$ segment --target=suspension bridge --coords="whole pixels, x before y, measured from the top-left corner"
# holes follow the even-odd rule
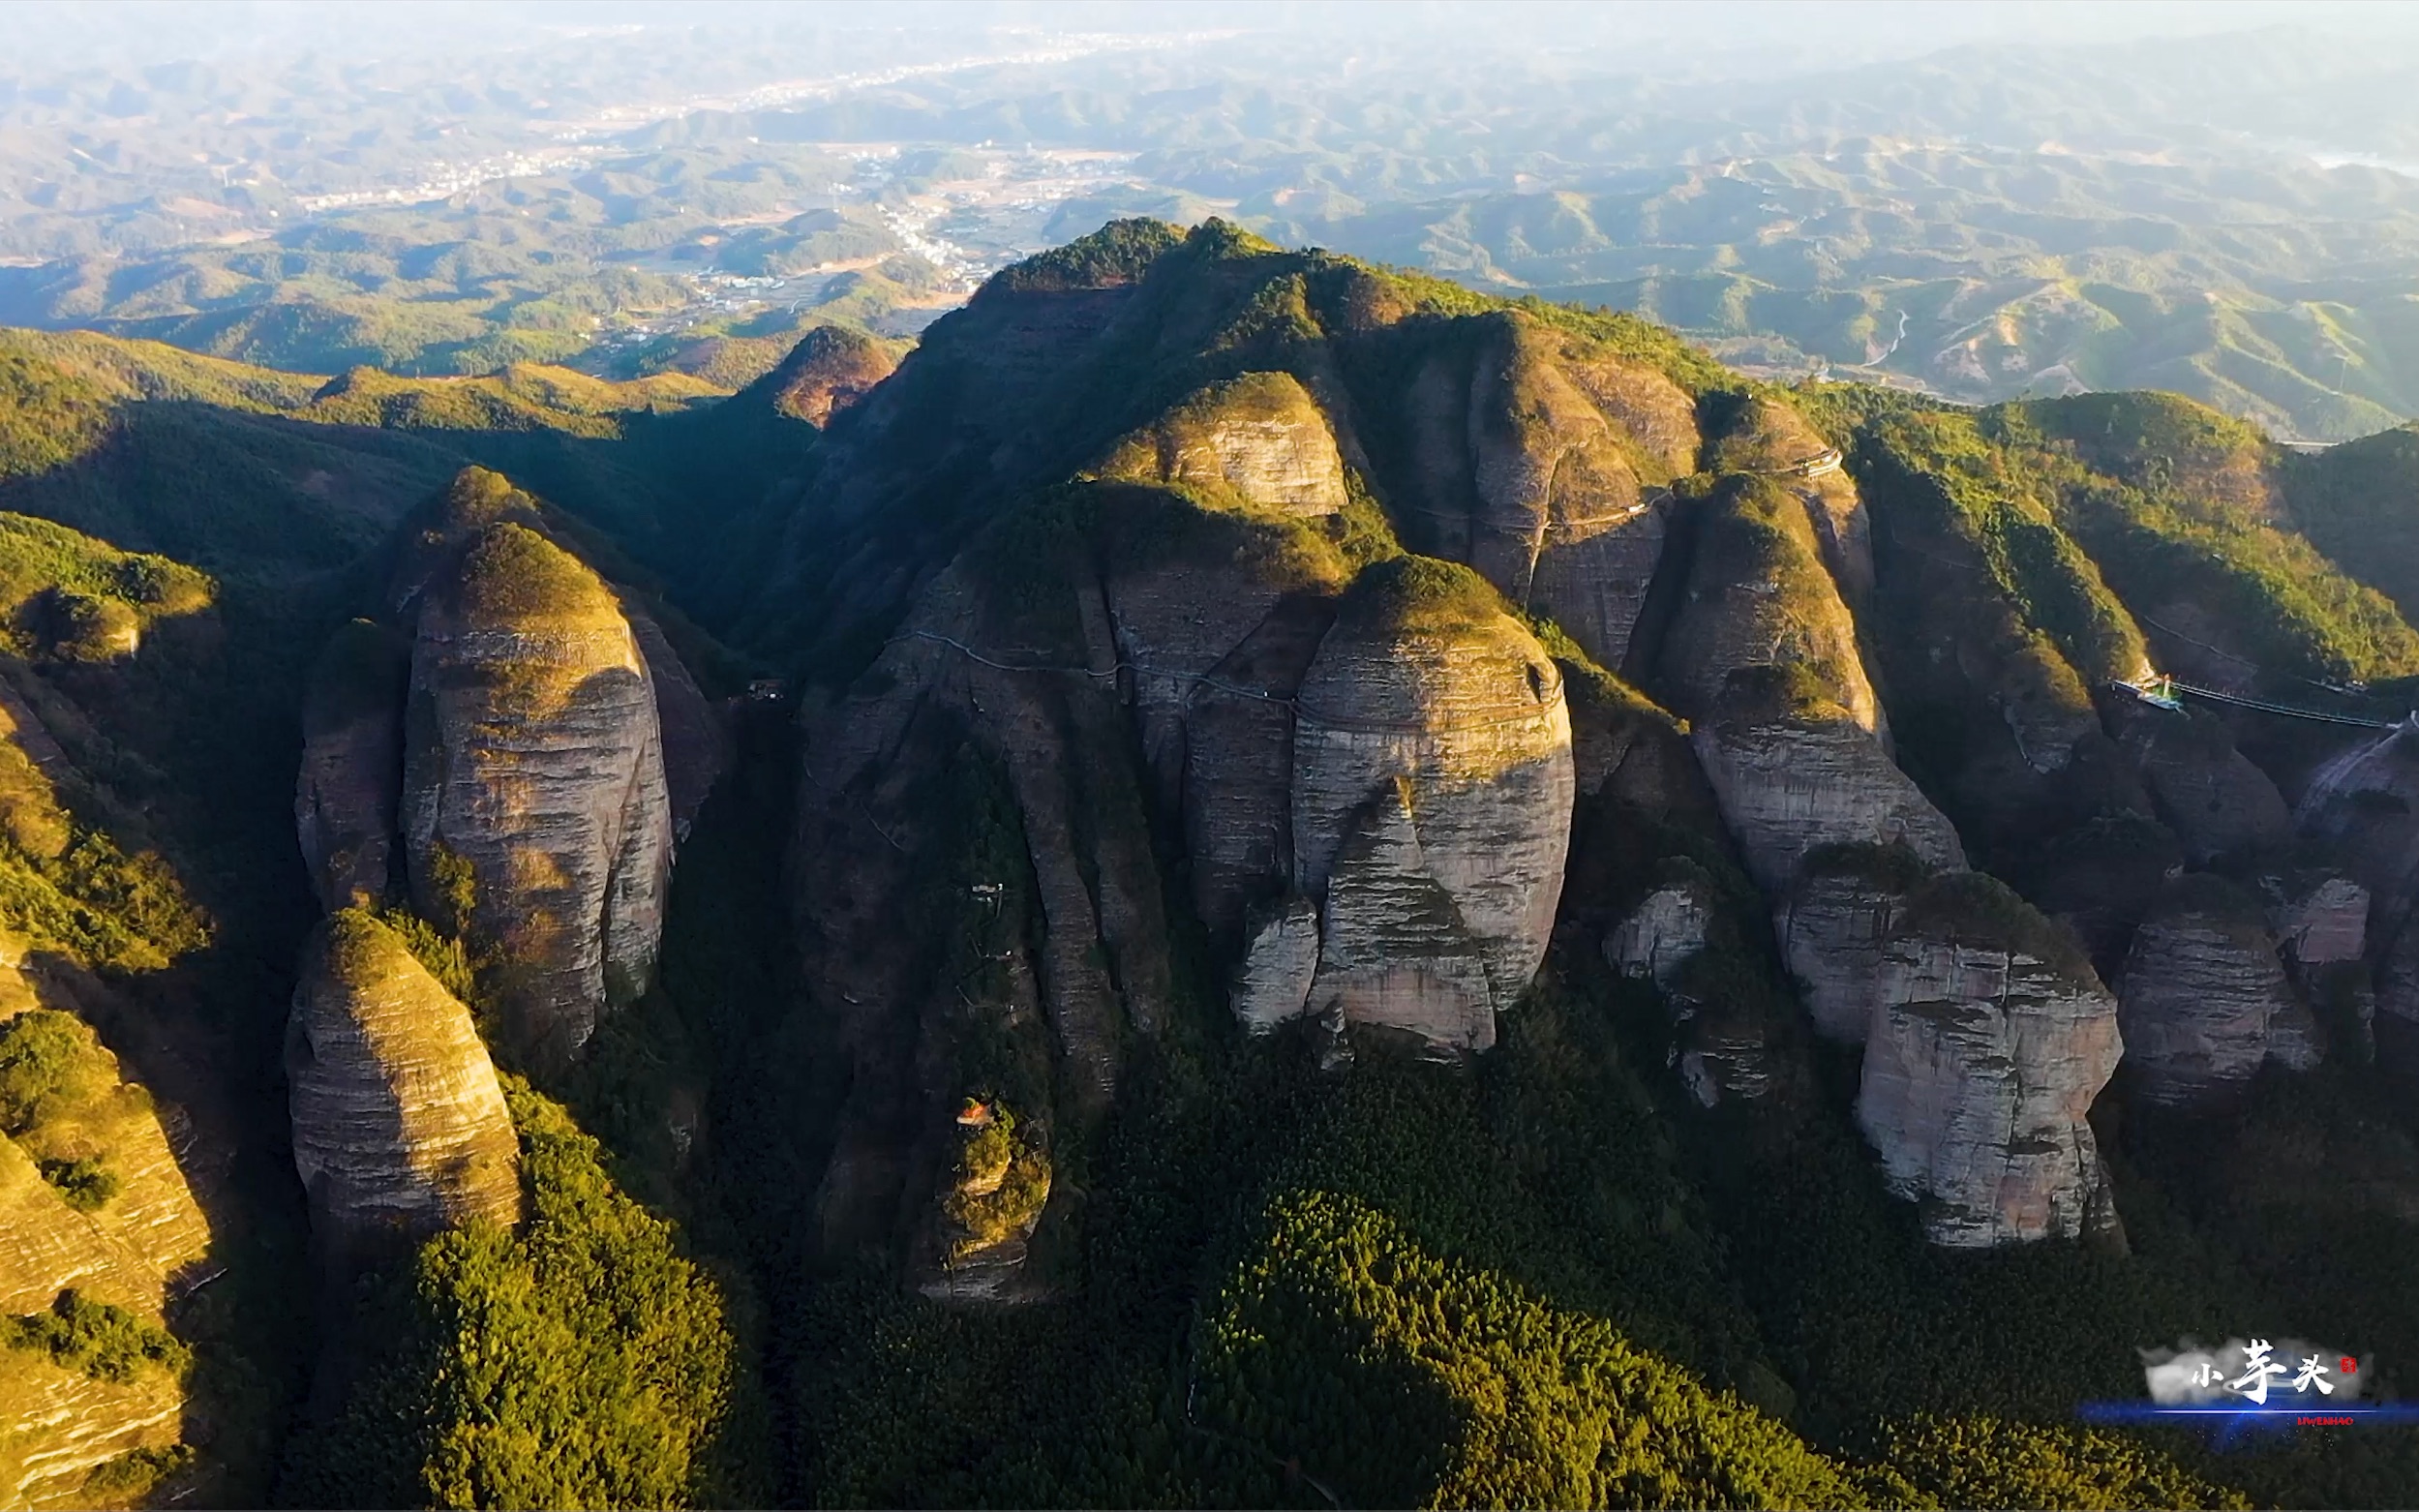
[[[2259,699],[2190,682],[2160,673],[2135,681],[2119,681],[2114,684],[2150,704],[2172,710],[2182,710],[2181,697],[2190,697],[2211,703],[2322,723],[2374,730],[2410,729],[2419,733],[2419,711],[2413,711],[2401,720],[2382,719]]]

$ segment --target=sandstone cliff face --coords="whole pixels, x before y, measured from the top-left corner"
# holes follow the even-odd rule
[[[1665,527],[1660,485],[1685,468],[1695,440],[1692,404],[1669,379],[1516,314],[1473,319],[1455,333],[1462,346],[1436,351],[1417,374],[1407,395],[1418,502],[1409,538],[1473,566],[1514,602],[1552,616],[1595,661],[1610,668],[1621,665],[1663,548]]]
[[[1286,373],[1252,373],[1212,386],[1188,398],[1140,433],[1122,441],[1097,470],[1102,477],[1145,482],[1202,485],[1230,490],[1258,506],[1287,515],[1315,518],[1340,513],[1348,503],[1343,459],[1328,417],[1298,379]]]
[[[2282,948],[2293,963],[2306,969],[2361,961],[2366,953],[2371,899],[2367,889],[2346,877],[2323,871],[2272,878],[2269,887],[2269,921]]]
[[[1157,490],[1106,490],[1104,597],[1117,662],[1123,662],[1157,800],[1164,812],[1182,813],[1195,905],[1205,922],[1222,935],[1237,926],[1245,904],[1281,884],[1289,870],[1290,839],[1286,811],[1290,742],[1288,707],[1332,615],[1329,600],[1348,573],[1325,536],[1289,517],[1283,500],[1235,496],[1239,508],[1206,511]]]
[[[1905,849],[1844,844],[1814,853],[1775,908],[1774,924],[1783,958],[1817,1032],[1839,1043],[1863,1043],[1878,996],[1888,945],[1912,894],[1927,881],[1922,862]]]
[[[2408,904],[2419,870],[2419,736],[2406,727],[2352,745],[2314,771],[2295,812],[2295,827],[2304,837],[2320,842],[2342,859],[2350,876],[2369,890],[2380,922],[2399,919]]]
[[[1863,732],[1886,735],[1886,722],[1862,661],[1855,622],[1821,557],[1806,512],[1789,494],[1767,479],[1732,479],[1701,506],[1684,602],[1659,652],[1658,671],[1679,712],[1696,718],[1719,712],[1730,699],[1729,682],[1741,668],[1798,668]]]
[[[288,1026],[287,1054],[296,1169],[310,1199],[315,1236],[333,1261],[415,1240],[476,1220],[517,1224],[521,1210],[517,1138],[493,1064],[467,1009],[429,975],[394,933],[367,913],[347,910],[322,922],[305,949]]]
[[[1858,1123],[1881,1157],[1890,1188],[1921,1204],[1926,1237],[1943,1247],[1977,1248],[2114,1229],[2114,1212],[2087,1114],[2123,1052],[2116,1003],[2076,953],[2057,950],[2047,922],[1988,878],[1966,874],[1935,880],[1916,895],[1883,949],[1857,1107]]]
[[[2181,881],[2137,931],[2120,983],[2120,1021],[2130,1074],[2145,1102],[2163,1108],[2223,1108],[2242,1096],[2271,1049],[2271,1026],[2282,1016],[2295,1024],[2295,1000],[2255,904],[2217,879],[2195,876]],[[2304,1047],[2288,1039],[2284,1056],[2298,1060]]]
[[[1321,955],[1310,1012],[1409,1029],[1442,1044],[1482,1049],[1494,1042],[1494,1015],[1525,989],[1541,960],[1560,891],[1574,791],[1569,721],[1557,672],[1533,638],[1493,604],[1493,594],[1458,569],[1421,558],[1372,567],[1353,588],[1303,682],[1296,710],[1291,812],[1296,887],[1322,906]]]
[[[1903,844],[1929,866],[1962,866],[1966,858],[1954,830],[1889,756],[1878,701],[1863,670],[1853,621],[1818,554],[1811,529],[1799,502],[1768,481],[1736,479],[1707,501],[1684,596],[1658,659],[1661,680],[1680,712],[1697,720],[1691,741],[1749,871],[1770,892],[1787,888],[1808,852],[1829,844]]]
[[[339,630],[317,664],[304,712],[304,748],[294,800],[297,836],[320,905],[330,910],[383,900],[393,880],[393,853],[402,777],[404,691],[408,673],[408,648],[395,636],[368,620],[355,620]]]
[[[73,1012],[106,987],[29,963],[12,941],[0,953],[0,1032],[45,1031],[73,1045],[74,1069],[56,1082],[30,1123],[0,1138],[0,1312],[19,1315],[48,1312],[63,1289],[120,1307],[158,1324],[171,1296],[200,1273],[211,1246],[209,1227],[184,1168],[191,1134],[181,1111],[155,1103]],[[80,1369],[61,1368],[40,1350],[0,1351],[0,1505],[41,1507],[91,1504],[83,1480],[94,1467],[135,1449],[167,1449],[183,1437],[186,1394],[170,1372],[149,1369],[125,1381],[94,1380]],[[44,1173],[44,1164],[93,1161],[117,1186],[98,1207],[80,1211]]]
[[[413,894],[425,916],[444,922],[461,913],[463,879],[471,884],[468,922],[473,935],[510,963],[507,1034],[538,1055],[560,1059],[584,1044],[607,1006],[641,991],[655,960],[672,847],[672,820],[652,679],[629,624],[599,579],[534,530],[508,522],[480,532],[453,578],[423,598],[412,655],[401,816]]]
[[[1785,888],[1804,857],[1821,846],[1839,843],[1902,844],[1929,866],[1954,868],[1966,863],[1962,845],[1953,828],[1868,736],[1844,719],[1697,726],[1691,739],[1751,874],[1769,891]]]
[[[2158,805],[2158,812],[2183,841],[2188,860],[2196,865],[2283,840],[2292,832],[2291,816],[2273,781],[2235,748],[2222,724],[2208,713],[2177,713],[2129,701],[2112,707],[2112,729]]]
[[[1625,976],[1651,980],[1658,986],[1670,990],[1685,966],[1705,948],[1719,905],[1708,880],[1685,874],[1662,882],[1604,936],[1603,952],[1609,963]]]
[[[654,692],[668,801],[676,840],[684,840],[708,796],[729,768],[732,758],[731,736],[720,711],[707,700],[654,618],[624,603],[625,612]]]
[[[1244,954],[1230,995],[1231,1010],[1250,1032],[1264,1032],[1304,1013],[1319,962],[1319,922],[1317,908],[1307,899],[1296,897],[1255,909],[1246,919]]]

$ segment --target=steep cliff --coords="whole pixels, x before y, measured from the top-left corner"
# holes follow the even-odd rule
[[[1097,469],[1100,477],[1231,490],[1255,505],[1285,514],[1315,518],[1340,513],[1348,503],[1343,460],[1329,420],[1298,379],[1286,373],[1253,373],[1210,386],[1175,406],[1140,433],[1123,439]]]
[[[2073,945],[2006,888],[1978,873],[1936,878],[1913,894],[1883,948],[1856,1112],[1894,1192],[1920,1203],[1926,1235],[1936,1244],[1962,1249],[2115,1231],[2115,1212],[2087,1113],[2123,1053],[2116,1004]]]
[[[2255,900],[2213,876],[2190,875],[2174,885],[2137,930],[2119,983],[2120,1016],[2128,1075],[2145,1102],[2163,1108],[2222,1109],[2238,1102],[2271,1050],[2271,1027],[2283,1019],[2288,1031],[2283,1056],[2299,1060],[2304,1048],[2289,1037],[2301,1013]]]
[[[505,1033],[516,1046],[553,1061],[568,1056],[587,1041],[604,1011],[641,991],[654,963],[672,847],[672,823],[652,680],[629,623],[596,574],[540,534],[513,522],[485,528],[421,602],[412,653],[400,819],[413,894],[424,916],[467,929],[507,970]]]
[[[347,909],[322,922],[305,948],[286,1040],[295,1169],[309,1197],[316,1240],[328,1262],[339,1266],[386,1256],[434,1232],[480,1220],[510,1225],[519,1220],[522,1199],[517,1140],[497,1074],[468,1009],[432,977],[392,930],[365,911]]]
[[[2208,712],[2174,712],[2128,699],[2112,700],[2109,727],[2157,803],[2158,815],[2179,835],[2192,863],[2202,866],[2223,857],[2241,856],[2283,841],[2291,833],[2292,818],[2273,780],[2236,749],[2222,723]]]
[[[1406,536],[1425,550],[1471,564],[1517,605],[1553,617],[1600,665],[1621,666],[1665,543],[1664,484],[1688,467],[1695,444],[1694,406],[1664,373],[1519,313],[1500,313],[1459,321],[1431,346],[1402,399],[1409,439]]]
[[[330,910],[383,901],[394,882],[394,851],[403,767],[403,715],[409,664],[409,646],[400,637],[370,620],[356,619],[336,632],[315,669],[303,714],[304,748],[294,796],[296,833],[321,907]]]
[[[176,1347],[159,1329],[170,1299],[199,1278],[212,1243],[209,1227],[183,1167],[189,1133],[181,1112],[158,1105],[71,1009],[82,999],[106,999],[99,983],[53,965],[35,966],[12,943],[0,982],[0,1314],[23,1316],[105,1306],[121,1309],[164,1357]],[[184,1439],[187,1395],[174,1359],[105,1375],[35,1348],[0,1350],[0,1497],[15,1506],[90,1505],[86,1476],[122,1454],[167,1451]]]
[[[1526,988],[1540,963],[1560,892],[1574,791],[1569,718],[1557,671],[1535,640],[1498,607],[1494,592],[1465,568],[1409,557],[1367,569],[1347,593],[1304,680],[1296,703],[1291,811],[1295,885],[1321,905],[1321,956],[1309,1012],[1411,1029],[1438,1043],[1482,1049],[1495,1041],[1495,1016]]]
[[[1868,603],[1876,581],[1870,518],[1853,475],[1842,466],[1839,451],[1792,406],[1765,395],[1747,398],[1727,417],[1711,446],[1710,470],[1748,472],[1772,479],[1800,499],[1819,539],[1824,562],[1849,602],[1860,608]]]
[[[1863,1043],[1880,995],[1888,945],[1911,898],[1928,880],[1924,864],[1905,847],[1849,843],[1826,846],[1812,853],[1775,907],[1774,928],[1785,962],[1817,1032],[1841,1043]]]
[[[1929,866],[1961,866],[1966,857],[1955,831],[1890,758],[1880,738],[1880,707],[1863,670],[1853,620],[1822,562],[1801,501],[1765,479],[1732,478],[1705,501],[1684,595],[1659,657],[1660,680],[1678,711],[1695,720],[1691,739],[1751,874],[1769,891],[1787,887],[1805,854],[1828,843],[1904,844]]]

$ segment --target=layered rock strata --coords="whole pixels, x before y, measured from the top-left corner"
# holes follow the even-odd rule
[[[467,922],[472,935],[508,964],[509,1035],[547,1058],[567,1056],[585,1043],[607,1006],[642,991],[655,960],[674,836],[653,682],[631,627],[606,587],[583,564],[537,532],[508,522],[480,532],[452,578],[423,597],[412,655],[400,818],[414,898],[427,918]]]
[[[2294,814],[2299,834],[2326,846],[2343,862],[2350,876],[2369,890],[2379,924],[2396,922],[2408,907],[2419,873],[2419,731],[2405,725],[2381,737],[2356,743],[2313,771]]]
[[[287,1059],[296,1171],[309,1197],[315,1232],[328,1258],[340,1262],[476,1220],[514,1225],[522,1212],[518,1141],[494,1066],[469,1013],[411,954],[399,936],[367,913],[349,909],[324,921],[306,946],[287,1029]]]
[[[1406,394],[1418,501],[1410,535],[1444,556],[1467,561],[1514,602],[1552,616],[1597,663],[1621,666],[1663,549],[1666,530],[1660,485],[1685,467],[1694,440],[1693,407],[1669,378],[1508,313],[1456,325],[1457,346],[1432,353]]]
[[[1690,738],[1748,870],[1769,893],[1786,890],[1810,851],[1833,844],[1902,845],[1930,867],[1962,867],[1965,855],[1954,830],[1889,756],[1878,701],[1861,665],[1853,620],[1821,559],[1802,506],[1768,480],[1734,479],[1707,502],[1683,599],[1659,657],[1660,674],[1679,711],[1697,721]]]
[[[2349,878],[2324,872],[2275,879],[2271,892],[2269,921],[2283,950],[2293,963],[2304,968],[2315,968],[2359,961],[2366,955],[2371,899],[2367,889]]]
[[[2075,950],[2059,942],[2053,927],[1995,882],[1970,872],[1933,880],[1915,895],[1883,948],[1857,1106],[1857,1122],[1880,1156],[1890,1189],[1920,1203],[1927,1238],[1948,1248],[1978,1248],[2114,1229],[2114,1211],[2087,1113],[2123,1053],[2116,1003]]]
[[[1247,919],[1245,951],[1230,995],[1231,1010],[1249,1031],[1264,1032],[1304,1013],[1319,962],[1319,922],[1317,908],[1307,899],[1295,897],[1255,909]]]
[[[1121,442],[1098,469],[1102,477],[1229,489],[1259,507],[1297,517],[1317,518],[1339,513],[1348,504],[1344,460],[1328,417],[1298,379],[1287,373],[1250,373],[1194,394],[1142,432]]]
[[[1321,908],[1320,967],[1308,1001],[1311,1013],[1408,1029],[1443,1045],[1481,1050],[1495,1041],[1495,1015],[1527,987],[1542,959],[1562,882],[1574,790],[1569,720],[1557,669],[1530,635],[1497,606],[1494,592],[1466,570],[1421,558],[1370,568],[1352,589],[1304,680],[1297,703],[1291,801],[1295,886]]]
[[[733,741],[721,712],[708,700],[653,617],[625,605],[625,612],[655,696],[667,797],[676,842],[685,839],[708,796],[730,767]]]
[[[1887,946],[1911,895],[1928,879],[1921,862],[1904,848],[1842,845],[1816,852],[1782,897],[1774,915],[1775,938],[1814,1028],[1826,1038],[1851,1044],[1863,1043],[1880,991]]]
[[[2143,1100],[2154,1106],[2198,1109],[2226,1107],[2239,1099],[2271,1051],[2271,1026],[2283,1017],[2288,1030],[2283,1058],[2300,1059],[2306,1051],[2296,1001],[2255,904],[2214,877],[2192,876],[2180,882],[2137,930],[2120,982],[2120,1019],[2130,1075]]]

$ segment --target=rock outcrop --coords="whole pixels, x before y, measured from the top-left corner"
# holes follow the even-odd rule
[[[1603,951],[1609,964],[1627,977],[1645,979],[1669,991],[1685,968],[1706,947],[1720,905],[1710,881],[1696,866],[1666,867],[1668,875],[1604,936]]]
[[[2283,1014],[2290,1025],[2296,1002],[2256,903],[2218,878],[2193,874],[2179,881],[2136,931],[2120,983],[2120,1016],[2129,1078],[2146,1103],[2156,1106],[2203,1110],[2227,1107],[2241,1097],[2270,1052],[2272,1024]],[[2287,1041],[2286,1057],[2299,1057],[2303,1047]]]
[[[1801,502],[1766,479],[1733,478],[1705,502],[1685,594],[1657,662],[1677,711],[1696,721],[1691,740],[1750,874],[1771,893],[1787,889],[1809,851],[1832,844],[1904,845],[1928,866],[1961,867],[1966,860],[1955,831],[1889,756],[1878,700],[1863,671],[1852,619],[1822,560]]]
[[[1886,948],[1911,897],[1928,879],[1921,861],[1905,848],[1852,844],[1826,847],[1812,854],[1774,910],[1774,928],[1784,960],[1815,1029],[1826,1038],[1851,1044],[1864,1043],[1880,989]]]
[[[2183,841],[2187,859],[2196,866],[2284,840],[2291,832],[2292,817],[2273,781],[2236,749],[2222,722],[2207,712],[2176,712],[2128,700],[2111,704],[2112,725],[2128,757],[2155,801],[2160,816]]]
[[[328,1260],[341,1266],[476,1219],[514,1225],[521,1212],[518,1141],[494,1067],[468,1010],[416,960],[398,935],[366,912],[348,909],[323,922],[306,947],[287,1030],[287,1060],[296,1169],[309,1197],[315,1235]]]
[[[399,637],[367,620],[356,620],[338,630],[315,669],[303,717],[305,741],[295,798],[296,834],[321,907],[330,910],[383,901],[393,881],[394,844],[402,781],[404,695],[408,674],[408,649]]]
[[[584,1045],[609,1003],[634,998],[649,979],[658,945],[674,836],[653,683],[629,622],[594,572],[534,530],[509,522],[480,531],[450,577],[422,597],[411,665],[401,822],[413,896],[426,918],[460,924],[509,966],[506,1034],[530,1052],[559,1061]]]
[[[107,990],[72,968],[34,964],[10,941],[0,952],[0,1054],[46,1063],[53,1078],[38,1104],[16,1104],[0,1149],[0,1316],[49,1313],[65,1291],[124,1310],[156,1326],[175,1292],[200,1278],[211,1247],[209,1226],[183,1164],[191,1150],[190,1130],[180,1110],[155,1103],[77,1014]],[[0,1350],[0,1505],[36,1507],[91,1505],[87,1474],[124,1453],[169,1449],[184,1436],[187,1399],[184,1382],[168,1368],[138,1369],[123,1378],[103,1379],[38,1349]]]
[[[1801,714],[1761,719],[1747,717],[1697,725],[1691,739],[1750,872],[1768,891],[1785,888],[1808,854],[1828,844],[1902,845],[1929,866],[1953,869],[1965,865],[1963,847],[1953,828],[1870,738],[1852,724],[1816,708]]]
[[[1441,1044],[1477,1050],[1494,1043],[1496,1014],[1527,987],[1541,961],[1561,888],[1574,791],[1569,720],[1557,671],[1533,638],[1498,607],[1494,592],[1466,569],[1412,557],[1369,569],[1347,594],[1303,682],[1297,703],[1291,801],[1295,886],[1321,907],[1321,961],[1309,1012],[1408,1029]]]
[[[2302,837],[2318,842],[2341,860],[2349,875],[2369,890],[2380,924],[2399,920],[2409,905],[2419,874],[2419,732],[2406,724],[2379,738],[2362,741],[2314,770],[2295,810],[2295,825]]]
[[[1515,313],[1457,323],[1450,343],[1428,356],[1406,394],[1417,498],[1408,538],[1440,556],[1468,562],[1514,602],[1552,616],[1593,659],[1607,668],[1621,666],[1663,549],[1666,528],[1660,485],[1687,468],[1695,438],[1692,404],[1669,378]]]
[[[2361,961],[2366,953],[2371,901],[2368,890],[2348,877],[2323,871],[2274,878],[2270,890],[2269,922],[2289,961],[2306,969]]]
[[[2116,1003],[2071,942],[2007,889],[1977,873],[1936,878],[1912,896],[1883,948],[1857,1106],[1857,1122],[1880,1156],[1890,1189],[1920,1203],[1927,1238],[1949,1248],[1976,1248],[2114,1230],[2114,1211],[2087,1112],[2115,1069],[2123,1049]]]
[[[1304,1013],[1319,962],[1319,922],[1317,909],[1307,898],[1293,897],[1254,910],[1245,922],[1246,947],[1229,998],[1233,1013],[1252,1032],[1264,1032]]]
[[[685,839],[700,808],[732,762],[732,739],[721,712],[707,699],[653,617],[625,603],[625,612],[654,692],[668,801],[676,842]]]
[[[1860,607],[1872,596],[1875,575],[1869,516],[1855,481],[1841,465],[1839,453],[1792,407],[1768,397],[1747,400],[1729,419],[1713,448],[1715,469],[1749,472],[1774,479],[1799,498],[1820,539],[1824,562],[1849,601]]]
[[[1297,378],[1287,373],[1252,373],[1213,385],[1186,399],[1143,431],[1121,441],[1096,471],[1104,478],[1209,487],[1213,492],[1230,490],[1257,506],[1291,516],[1316,518],[1340,513],[1348,503],[1343,458],[1328,417]]]

